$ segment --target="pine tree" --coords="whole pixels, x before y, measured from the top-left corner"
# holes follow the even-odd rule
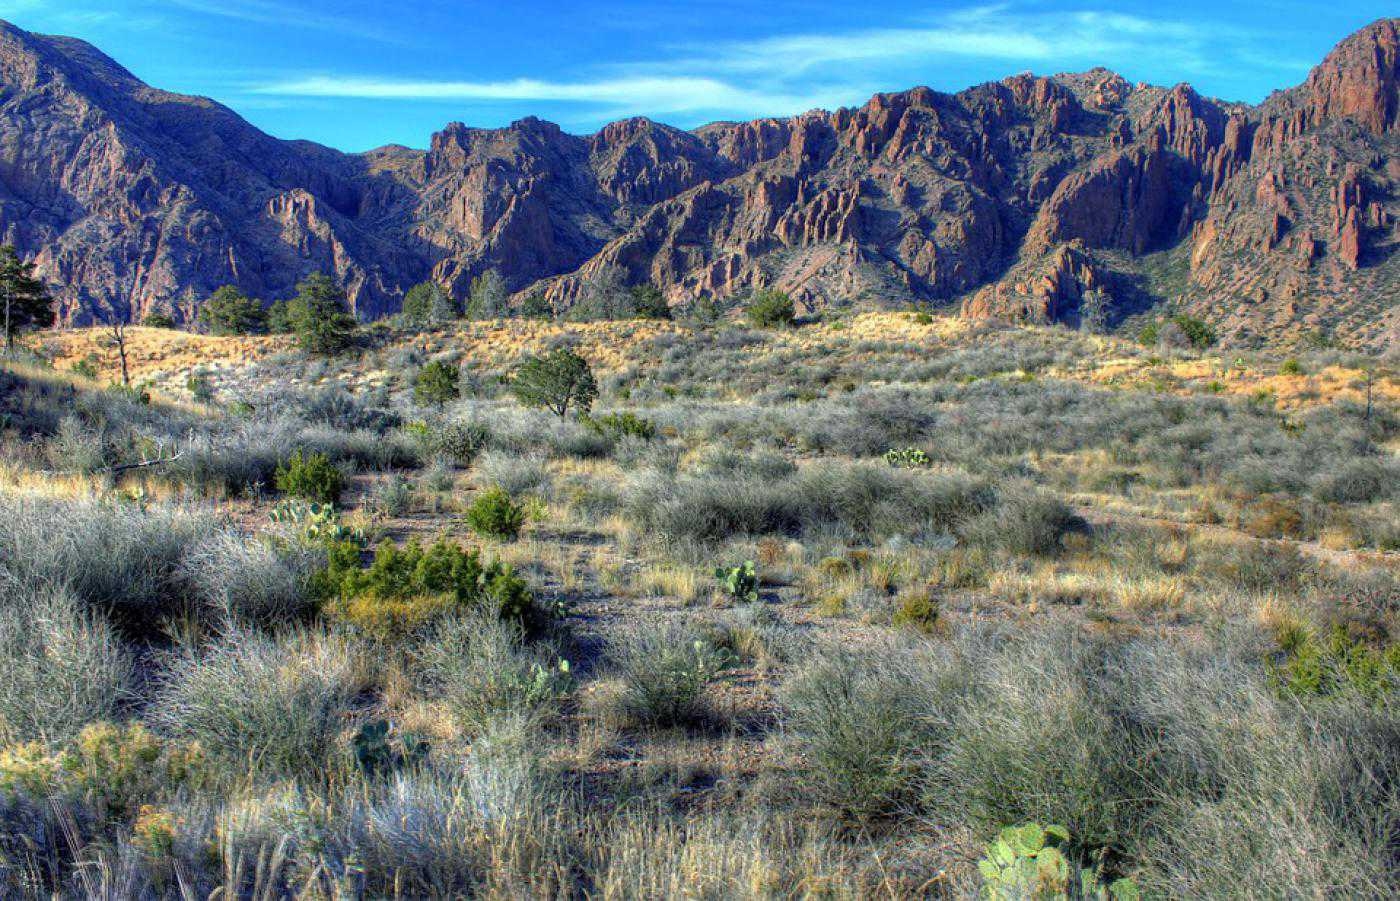
[[[302,348],[310,353],[330,355],[346,350],[353,341],[358,322],[349,309],[344,290],[331,278],[325,274],[317,273],[306,277],[298,286],[298,295],[290,301],[287,310],[293,329]]]
[[[14,339],[17,332],[27,329],[52,326],[56,318],[46,287],[33,275],[34,263],[22,261],[14,245],[0,246],[0,302],[3,306],[3,323],[6,352],[13,353]]]
[[[448,322],[456,318],[460,314],[453,300],[438,284],[431,282],[423,282],[411,288],[405,296],[402,307],[403,320],[415,327],[422,328]]]
[[[508,314],[509,294],[504,280],[496,270],[489,269],[472,280],[467,314],[474,319],[482,319],[502,317]]]

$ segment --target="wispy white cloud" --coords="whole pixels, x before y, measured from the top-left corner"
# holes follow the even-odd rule
[[[308,9],[307,5],[283,0],[165,0],[168,5],[191,12],[250,23],[282,26],[330,32],[394,43],[399,41],[389,36],[383,29],[367,22],[363,17],[330,14]]]
[[[331,97],[388,100],[451,101],[555,101],[596,104],[675,113],[722,110],[756,114],[778,109],[807,109],[831,103],[835,96],[821,91],[788,93],[750,90],[718,79],[705,77],[647,75],[567,82],[523,78],[505,81],[419,81],[368,77],[315,75],[256,86],[251,92],[260,95],[307,97]]]
[[[1105,64],[1152,60],[1182,69],[1182,78],[1229,64],[1254,49],[1257,64],[1288,70],[1291,65],[1259,52],[1264,36],[1207,22],[1189,22],[1100,11],[1030,12],[1003,5],[967,8],[906,27],[835,33],[814,32],[732,43],[718,48],[692,47],[681,64],[702,71],[757,75],[802,72],[838,66],[875,66],[956,60],[997,60],[1055,67],[1084,63]]]
[[[1020,68],[1053,71],[1101,64],[1138,73],[1145,61],[1174,80],[1202,78],[1241,64],[1292,72],[1294,63],[1271,56],[1266,36],[1203,22],[1146,17],[1101,10],[1047,11],[1000,5],[971,7],[888,28],[834,32],[797,33],[715,45],[669,47],[665,57],[604,67],[576,80],[521,78],[491,81],[410,79],[344,74],[296,76],[252,86],[251,95],[267,98],[346,98],[434,102],[562,102],[601,114],[716,114],[728,117],[787,114],[860,102],[876,87],[893,88],[911,81],[907,73],[933,71],[962,63],[996,63],[1007,72]],[[238,0],[257,10],[271,0]],[[177,0],[189,4],[212,4],[215,0]]]

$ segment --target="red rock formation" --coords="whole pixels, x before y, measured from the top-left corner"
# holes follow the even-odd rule
[[[1226,337],[1329,322],[1341,337],[1376,343],[1400,282],[1395,225],[1400,188],[1400,69],[1396,20],[1383,20],[1347,39],[1302,84],[1252,108],[1209,100],[1187,87],[1134,86],[1105,69],[1047,77],[1019,75],[950,95],[923,88],[875,96],[862,107],[682,130],[643,119],[624,119],[583,138],[531,117],[497,130],[448,125],[425,152],[389,147],[358,156],[269,138],[214,102],[154,91],[87,44],[0,27],[0,233],[36,259],[72,318],[101,307],[137,317],[156,308],[191,316],[197,301],[226,281],[267,299],[287,296],[310,270],[335,273],[364,317],[393,311],[409,285],[431,276],[460,296],[486,267],[499,268],[514,292],[542,290],[567,305],[586,279],[606,265],[661,286],[674,301],[777,284],[813,307],[860,298],[959,300],[967,315],[1074,320],[1087,292],[1098,298],[1134,285],[1134,304],[1169,299],[1217,322]]]

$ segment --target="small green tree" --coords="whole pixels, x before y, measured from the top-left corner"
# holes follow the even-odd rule
[[[527,517],[523,506],[513,501],[509,494],[501,487],[493,487],[479,494],[465,512],[467,523],[472,530],[481,535],[507,541],[513,541],[518,537]]]
[[[522,316],[529,319],[550,320],[555,316],[552,306],[543,292],[536,291],[532,293],[525,298],[522,304],[521,311]]]
[[[496,269],[489,269],[472,279],[467,309],[469,317],[475,319],[499,318],[508,314],[509,294],[504,280]]]
[[[418,328],[422,328],[449,322],[457,317],[459,312],[454,301],[439,285],[433,282],[425,282],[414,286],[406,293],[401,312],[406,322]]]
[[[440,407],[449,401],[460,396],[459,379],[460,374],[458,368],[445,361],[433,361],[421,368],[415,378],[414,385],[415,400],[421,404],[429,404]]]
[[[326,455],[318,452],[306,454],[299,447],[284,464],[278,466],[274,475],[274,483],[277,489],[289,495],[316,503],[331,504],[338,502],[343,486],[343,476]]]
[[[546,408],[561,418],[565,417],[570,409],[589,410],[597,395],[597,385],[590,366],[584,358],[567,348],[557,348],[545,354],[529,359],[518,368],[512,383],[513,391],[522,404]]]
[[[226,285],[217,289],[200,308],[198,316],[199,322],[210,335],[229,336],[261,333],[267,330],[267,313],[258,301],[245,295],[236,286]]]
[[[289,334],[295,331],[292,313],[292,300],[276,300],[267,307],[267,327],[269,334]]]
[[[671,309],[661,289],[649,283],[635,286],[631,289],[632,309],[633,315],[642,319],[667,320],[672,318]]]
[[[784,327],[790,325],[795,319],[795,305],[786,293],[776,289],[760,289],[754,293],[746,309],[746,315],[753,325],[762,328]]]
[[[581,286],[577,301],[570,311],[570,318],[579,321],[613,320],[629,318],[632,314],[632,295],[625,283],[625,274],[619,266],[605,265],[592,272]]]
[[[171,315],[161,312],[154,312],[146,315],[142,320],[141,325],[146,328],[173,330],[177,327],[175,321]]]
[[[194,400],[200,403],[209,404],[214,400],[215,392],[211,381],[207,373],[200,371],[196,371],[191,373],[187,380],[186,386]]]
[[[21,331],[52,326],[56,318],[50,297],[43,283],[34,276],[34,263],[22,260],[13,245],[2,245],[0,249],[0,302],[3,306],[3,324],[6,353],[13,353],[15,335]]]
[[[309,353],[331,355],[345,351],[354,340],[357,321],[349,309],[345,292],[333,279],[321,272],[309,276],[298,285],[298,295],[288,303],[287,312],[291,325],[301,347]]]

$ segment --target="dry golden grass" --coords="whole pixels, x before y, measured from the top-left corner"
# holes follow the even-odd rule
[[[200,367],[215,366],[234,368],[247,365],[271,354],[290,349],[294,343],[289,336],[216,337],[173,330],[133,326],[127,329],[128,366],[133,383],[156,380],[173,372],[186,372]],[[29,340],[30,345],[54,361],[56,368],[66,371],[84,359],[93,359],[102,378],[112,382],[119,379],[120,365],[117,350],[105,328],[83,328],[41,332]]]
[[[695,604],[709,593],[710,581],[693,568],[675,564],[663,563],[645,567],[638,572],[633,583],[635,590],[646,596],[675,598],[688,605]]]
[[[1298,375],[1279,374],[1274,367],[1244,365],[1221,352],[1196,359],[1167,359],[1146,366],[1134,345],[1118,337],[1092,336],[1098,356],[1069,368],[1048,370],[1045,376],[1122,389],[1165,391],[1183,395],[1211,391],[1250,398],[1265,394],[1280,410],[1298,409],[1342,399],[1364,401],[1366,376],[1363,370],[1334,366]],[[506,319],[460,322],[450,329],[407,336],[392,347],[415,350],[428,357],[450,353],[488,370],[511,366],[524,356],[540,352],[558,338],[568,335],[601,375],[648,361],[652,339],[662,335],[686,335],[691,328],[676,322],[643,320],[572,323]],[[128,331],[128,355],[133,382],[151,382],[179,393],[185,376],[196,368],[234,370],[294,346],[289,336],[214,337],[171,330],[131,327]],[[865,341],[954,344],[975,341],[986,325],[940,314],[923,323],[912,313],[871,312],[769,333],[772,350],[820,356],[842,346]],[[114,380],[118,371],[117,354],[104,328],[39,332],[29,342],[64,371],[92,356],[104,378]],[[1400,403],[1400,378],[1382,373],[1371,386],[1377,403]],[[394,373],[361,369],[354,374],[360,384],[388,382]],[[1024,330],[1053,340],[1063,337],[1063,331],[1027,326]]]

